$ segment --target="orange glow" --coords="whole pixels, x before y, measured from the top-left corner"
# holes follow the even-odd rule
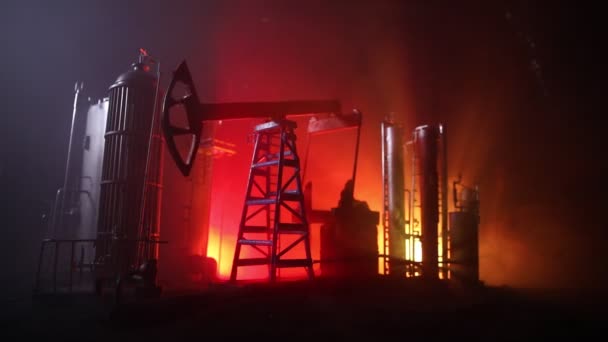
[[[233,259],[234,247],[235,245],[234,240],[226,240],[222,233],[222,229],[217,227],[211,227],[210,232],[207,256],[216,260],[218,264],[218,278],[222,280],[229,280]],[[264,266],[257,267],[241,268],[239,271],[239,279],[245,280],[266,279],[268,275],[268,269]],[[319,259],[318,225],[311,225],[311,250],[313,255],[313,259]],[[302,279],[307,277],[303,270],[295,269],[280,270],[279,275],[281,279]],[[256,252],[249,250],[243,249],[243,255],[246,257],[253,257]],[[298,255],[303,256],[303,250],[298,253],[289,252],[287,255],[297,257]],[[315,272],[319,275],[319,268],[315,265]],[[288,243],[291,241],[283,241],[283,243]],[[234,239],[237,239],[235,234]]]
[[[210,45],[202,46],[192,59],[218,61],[210,67],[204,63],[192,64],[193,77],[200,89],[213,89],[200,97],[202,101],[226,102],[231,101],[267,101],[291,99],[340,99],[344,112],[356,108],[363,112],[359,166],[356,174],[355,197],[368,203],[371,210],[382,212],[382,185],[379,173],[380,157],[379,152],[380,132],[377,125],[379,116],[385,115],[388,109],[397,112],[397,116],[403,118],[412,110],[408,83],[403,81],[407,74],[407,55],[403,49],[386,40],[367,37],[363,56],[360,49],[347,41],[343,32],[334,29],[336,24],[333,19],[316,21],[314,25],[293,25],[290,18],[283,16],[272,16],[272,20],[260,22],[258,15],[265,11],[255,6],[227,8],[216,25]],[[218,259],[220,277],[225,279],[229,276],[238,226],[241,214],[252,148],[247,139],[253,131],[254,120],[244,120],[239,122],[224,122],[217,133],[219,139],[233,143],[237,146],[237,156],[215,162],[208,255]],[[313,209],[328,210],[338,205],[340,191],[347,180],[352,177],[352,166],[354,158],[355,131],[349,131],[320,136],[311,141],[305,181],[313,181]],[[306,132],[307,119],[298,119],[297,141],[299,156],[304,160],[308,138]],[[241,267],[238,278],[267,278],[266,268]],[[367,76],[355,71],[360,62],[345,62],[344,55],[360,56],[361,60],[374,66]],[[311,240],[313,259],[319,260],[319,225],[311,225]],[[355,6],[349,9],[354,17],[367,17],[368,13],[362,8]],[[297,277],[304,274],[299,270],[282,270],[281,276]],[[290,35],[276,35],[283,27],[290,27]],[[378,240],[381,245],[382,229],[378,221]],[[242,51],[255,51],[244,59]],[[386,106],[381,109],[377,107],[378,100]],[[318,265],[314,266],[318,275]],[[378,22],[369,25],[382,25]]]
[[[229,274],[230,270],[231,262],[229,259],[224,258],[224,255],[222,255],[222,238],[220,229],[216,227],[210,227],[208,244],[207,249],[207,257],[213,258],[217,262],[218,268],[218,276],[220,277],[225,274]]]
[[[415,83],[417,72],[424,74],[416,64],[416,40],[386,27],[384,20],[370,20],[367,6],[348,6],[342,19],[359,19],[352,32],[336,28],[335,16],[320,18],[312,25],[296,25],[292,14],[270,15],[271,9],[250,5],[243,7],[227,6],[221,10],[210,32],[214,32],[208,41],[201,39],[199,47],[188,56],[202,102],[212,102],[336,98],[341,100],[345,111],[356,107],[363,112],[359,166],[356,174],[355,197],[368,203],[371,210],[382,212],[382,198],[380,121],[390,112],[395,112],[395,120],[402,123],[407,132],[421,124],[434,124],[439,119],[445,124],[448,140],[448,185],[461,173],[465,184],[479,184],[481,193],[480,256],[480,276],[490,284],[525,284],[555,278],[552,269],[541,265],[551,265],[553,249],[561,250],[565,243],[548,238],[547,229],[551,236],[565,236],[573,228],[562,220],[550,220],[557,212],[525,211],[530,204],[520,203],[522,189],[512,171],[521,172],[530,166],[510,168],[503,163],[513,141],[507,128],[515,112],[522,109],[512,106],[503,89],[493,86],[493,74],[478,66],[487,62],[485,55],[470,66],[462,65],[462,76],[436,84],[438,111],[431,114],[416,92],[427,85]],[[237,156],[215,162],[208,255],[218,260],[220,278],[229,277],[251,155],[252,146],[247,139],[253,130],[254,120],[225,123],[218,130],[218,138],[237,145]],[[313,208],[327,211],[338,204],[340,188],[352,175],[354,134],[345,132],[321,137],[312,144],[306,178],[314,183]],[[298,120],[297,143],[301,158],[305,158],[306,120]],[[422,262],[421,244],[418,239],[407,244],[406,258]],[[311,228],[313,258],[319,259],[319,226],[314,224]],[[266,268],[240,270],[241,277],[266,278]],[[374,18],[402,12],[385,5]],[[382,224],[378,222],[378,251],[383,252]],[[167,200],[162,203],[181,216],[181,208]],[[532,231],[545,229],[542,238],[530,234],[528,228]],[[176,220],[162,227],[178,227],[182,223]],[[178,192],[167,186],[163,193]],[[243,51],[253,51],[244,58]],[[405,183],[409,187],[412,180],[408,178]],[[441,242],[437,243],[441,256]],[[382,259],[378,270],[382,273]],[[577,237],[568,235],[571,241]],[[271,19],[259,21],[267,16]]]

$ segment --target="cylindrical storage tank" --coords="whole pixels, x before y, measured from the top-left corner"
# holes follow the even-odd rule
[[[131,69],[118,77],[117,81],[109,88],[109,107],[106,126],[100,198],[96,259],[104,271],[112,274],[123,273],[137,267],[147,259],[157,257],[157,247],[145,241],[158,239],[162,169],[162,144],[155,104],[158,79],[150,71],[150,67],[143,62],[132,64]],[[151,126],[153,117],[156,124],[151,137]]]
[[[451,256],[450,259],[450,268],[451,278],[469,284],[473,284],[479,281],[478,232],[478,215],[474,212],[461,211],[449,213],[449,219],[450,227],[449,231],[451,244],[450,245]]]
[[[439,176],[438,167],[440,131],[439,126],[429,125],[424,125],[416,128],[414,132],[415,173],[418,179],[418,188],[420,200],[420,213],[422,256],[422,276],[429,278],[438,278],[439,274],[438,261],[438,239],[439,207]]]
[[[102,172],[104,145],[104,138],[108,108],[108,100],[107,98],[90,105],[86,115],[86,121],[82,149],[82,170],[80,179],[79,204],[79,227],[76,238],[79,239],[95,239],[97,233],[97,229]],[[89,243],[84,243],[79,246],[78,255],[78,260],[87,263],[91,262],[93,258],[93,245]]]
[[[406,271],[405,250],[405,200],[404,191],[405,187],[404,164],[403,130],[401,126],[386,121],[382,122],[383,154],[383,178],[386,185],[384,190],[387,203],[384,204],[385,208],[385,217],[382,219],[388,221],[384,223],[389,227],[388,235],[389,247],[389,274],[399,276],[404,276]]]

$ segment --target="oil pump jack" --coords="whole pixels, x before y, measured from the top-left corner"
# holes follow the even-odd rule
[[[181,173],[185,176],[189,175],[195,161],[205,123],[209,121],[242,119],[249,118],[265,119],[264,123],[257,125],[254,130],[255,143],[231,272],[231,281],[236,281],[239,267],[267,265],[270,282],[276,280],[278,268],[304,267],[310,280],[314,277],[310,245],[309,228],[300,173],[300,159],[296,148],[295,121],[289,120],[290,116],[314,115],[314,128],[325,127],[330,130],[356,127],[360,133],[361,114],[358,110],[342,115],[340,102],[336,100],[314,100],[270,102],[202,103],[199,99],[187,65],[184,60],[174,72],[163,101],[161,126],[169,152]],[[172,110],[181,105],[186,113],[186,126],[179,126],[172,120],[176,112]],[[183,158],[175,139],[180,136],[191,136],[187,152]],[[252,247],[262,255],[257,258],[241,258],[241,247]],[[303,247],[304,257],[296,257],[287,253]],[[279,241],[283,236],[292,236],[286,246],[281,248]],[[176,98],[174,92],[180,84],[186,95]],[[358,148],[359,134],[357,134],[356,157]]]

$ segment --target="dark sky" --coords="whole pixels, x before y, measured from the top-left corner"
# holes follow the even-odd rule
[[[492,222],[502,222],[513,239],[522,242],[524,250],[540,249],[537,269],[565,270],[552,278],[572,286],[575,275],[587,283],[596,283],[603,279],[596,270],[607,268],[602,253],[605,224],[603,214],[606,165],[602,144],[604,127],[597,118],[606,110],[600,104],[600,30],[593,18],[594,9],[577,5],[559,6],[555,3],[495,2],[492,6],[480,1],[441,6],[432,2],[366,1],[22,1],[4,0],[0,6],[0,93],[2,97],[0,124],[0,183],[3,193],[1,205],[3,231],[9,248],[2,248],[3,268],[16,271],[1,274],[28,286],[37,246],[44,233],[38,218],[47,209],[62,181],[70,124],[74,82],[84,81],[87,95],[101,98],[110,84],[136,59],[138,47],[145,47],[161,61],[165,76],[183,57],[189,61],[200,90],[209,101],[293,97],[300,93],[313,96],[343,94],[347,104],[358,104],[357,94],[366,94],[360,101],[378,113],[397,109],[408,112],[407,125],[443,121],[453,128],[460,155],[465,147],[478,152],[470,161],[481,165],[469,171],[487,190],[488,199],[503,188],[500,200],[493,201]],[[259,79],[282,85],[245,93],[240,85]],[[291,74],[305,79],[299,88],[288,88]],[[518,253],[511,244],[497,247],[505,254]],[[557,222],[558,230],[534,228],[548,222]],[[572,243],[551,243],[560,236]],[[473,114],[461,116],[465,108],[474,108]],[[454,163],[461,167],[469,160],[462,158]],[[557,246],[556,250],[544,249],[544,243]],[[314,88],[315,81],[323,81],[324,87]]]

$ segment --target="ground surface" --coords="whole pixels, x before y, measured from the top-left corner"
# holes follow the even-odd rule
[[[577,291],[521,290],[488,287],[464,288],[455,285],[397,279],[375,278],[334,281],[326,279],[312,282],[294,282],[277,284],[220,285],[195,293],[164,293],[160,299],[126,303],[116,306],[110,298],[102,299],[88,295],[56,296],[41,296],[11,311],[9,307],[4,306],[2,324],[6,325],[0,333],[20,338],[31,336],[58,339],[71,339],[102,340],[110,338],[162,339],[169,341],[179,341],[183,338],[195,338],[202,340],[212,337],[228,338],[233,337],[328,338],[371,338],[394,337],[417,340],[433,338],[464,338],[476,340],[518,340],[542,337],[567,337],[586,338],[601,332],[608,321],[604,312],[606,301],[602,294]]]

